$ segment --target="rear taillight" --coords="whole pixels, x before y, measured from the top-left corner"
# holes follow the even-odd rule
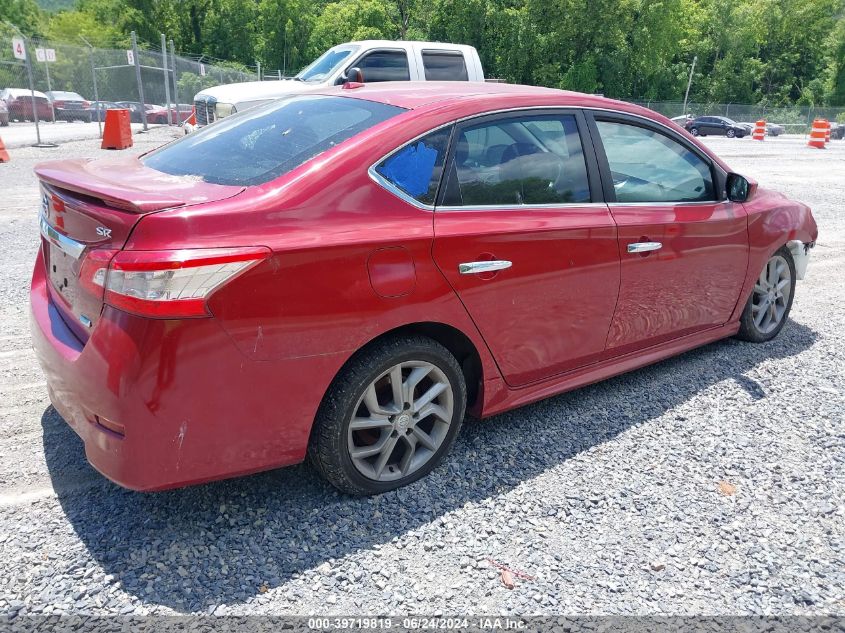
[[[108,266],[99,268],[91,276],[92,282],[105,287],[105,303],[121,310],[143,316],[161,318],[210,317],[206,301],[214,291],[269,257],[271,251],[263,247],[192,249],[169,251],[120,251],[113,258]]]

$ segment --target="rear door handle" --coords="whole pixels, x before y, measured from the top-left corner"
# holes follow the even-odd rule
[[[662,248],[662,242],[640,242],[638,243],[632,243],[628,244],[627,249],[628,253],[642,253],[654,251],[658,250]]]
[[[484,273],[497,271],[506,269],[512,267],[512,262],[505,260],[491,260],[487,261],[483,261],[462,263],[458,264],[459,273],[463,275]]]

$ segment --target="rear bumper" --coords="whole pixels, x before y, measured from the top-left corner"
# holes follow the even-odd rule
[[[110,480],[134,490],[160,490],[245,474],[297,463],[304,459],[312,422],[324,391],[343,359],[331,356],[279,361],[248,361],[214,319],[154,320],[140,318],[106,307],[85,345],[74,336],[49,297],[43,260],[39,252],[31,285],[31,325],[33,344],[48,385],[50,399],[58,412],[83,440],[88,461]]]

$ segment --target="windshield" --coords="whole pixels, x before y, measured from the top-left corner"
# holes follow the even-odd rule
[[[322,81],[329,77],[350,55],[358,49],[357,45],[352,47],[336,48],[330,49],[300,72],[295,78],[307,82],[317,82]]]
[[[230,116],[148,154],[142,161],[147,167],[172,175],[197,177],[208,183],[246,186],[264,183],[290,171],[319,154],[376,125],[405,111],[399,107],[347,97],[332,97],[311,95],[278,100]]]

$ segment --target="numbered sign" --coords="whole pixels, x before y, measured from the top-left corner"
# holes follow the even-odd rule
[[[46,63],[49,62],[56,62],[56,56],[55,49],[36,48],[36,58],[38,62]]]
[[[23,39],[18,37],[12,38],[12,44],[13,54],[16,59],[25,60],[26,58],[26,51],[25,44]]]
[[[135,63],[134,54],[132,50],[126,50],[127,58],[129,66],[130,65],[134,65]]]

